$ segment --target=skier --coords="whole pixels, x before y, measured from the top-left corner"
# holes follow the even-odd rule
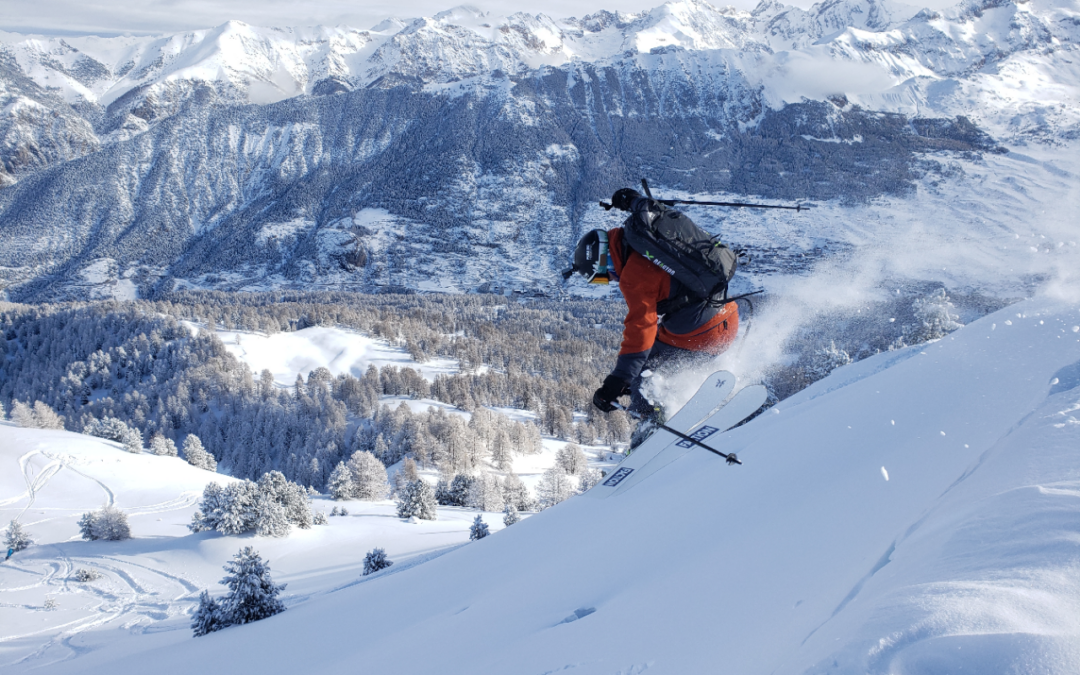
[[[10,559],[15,551],[16,550],[12,547],[8,549],[7,554],[4,560],[5,562]]]
[[[720,304],[708,298],[690,298],[682,284],[667,271],[628,246],[623,235],[623,226],[606,231],[598,229],[586,233],[577,244],[572,268],[563,274],[567,278],[576,271],[592,283],[617,282],[628,307],[624,324],[623,339],[615,367],[593,396],[593,404],[603,412],[614,411],[613,403],[622,395],[631,394],[630,410],[640,415],[643,420],[631,440],[631,448],[637,447],[652,431],[656,423],[665,423],[663,411],[646,400],[641,391],[643,371],[659,371],[674,372],[707,361],[726,350],[734,342],[738,329],[738,310],[735,302]],[[631,214],[624,226],[648,207],[648,201],[637,191],[624,187],[613,194],[611,206]]]

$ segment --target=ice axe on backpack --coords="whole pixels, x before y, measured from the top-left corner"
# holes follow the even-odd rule
[[[677,204],[698,205],[744,208],[778,209],[795,210],[798,212],[812,208],[811,204],[797,204],[793,206],[760,204],[750,203],[701,201],[670,199],[655,199],[652,195],[647,183],[646,179],[642,178],[641,183],[647,197],[658,203],[668,206],[673,206]],[[610,203],[601,201],[598,203],[606,210],[610,210],[615,207]]]

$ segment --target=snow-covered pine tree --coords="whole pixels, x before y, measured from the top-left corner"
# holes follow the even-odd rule
[[[437,482],[435,489],[436,500],[438,505],[453,505],[452,500],[452,496],[450,492],[450,484],[446,479],[440,478]],[[399,494],[404,487],[398,489]]]
[[[541,509],[549,508],[574,495],[577,487],[560,466],[556,465],[546,470],[537,486],[538,501]]]
[[[17,400],[12,402],[11,421],[20,427],[31,428],[35,428],[35,422],[32,408],[26,403]]]
[[[351,469],[342,460],[331,473],[327,483],[327,488],[331,496],[336,500],[345,500],[354,498],[356,489]]]
[[[348,463],[355,488],[355,498],[370,501],[385,499],[389,493],[389,483],[385,466],[374,453],[362,451],[358,451],[353,454]]]
[[[120,419],[112,417],[105,417],[99,420],[95,419],[84,427],[82,433],[93,436],[115,441],[123,444],[128,451],[137,454],[142,452],[142,433],[137,429],[131,428]]]
[[[572,442],[567,444],[556,453],[556,463],[561,466],[565,473],[569,475],[576,475],[586,468],[587,459],[581,447]]]
[[[518,511],[531,511],[535,509],[535,502],[528,488],[515,473],[510,473],[503,479],[503,490],[504,502],[513,504]]]
[[[160,433],[156,433],[151,439],[149,449],[152,454],[163,456],[177,456],[177,449],[174,442]]]
[[[404,518],[415,517],[426,520],[436,520],[437,516],[434,489],[421,478],[408,484],[399,496],[397,507],[397,513],[399,517]]]
[[[35,401],[33,408],[33,420],[35,427],[43,429],[54,429],[59,430],[64,428],[64,419],[60,416],[48,405],[41,401]]]
[[[447,491],[448,499],[448,505],[461,506],[467,506],[469,495],[476,478],[465,474],[459,474],[454,476]]]
[[[116,541],[130,539],[131,533],[126,514],[116,507],[110,505],[104,507],[100,510],[97,522],[97,530],[99,534],[98,538],[107,541]]]
[[[215,599],[211,598],[206,589],[200,595],[199,604],[193,615],[191,627],[196,638],[222,629],[230,625],[222,619],[221,606]]]
[[[116,541],[129,539],[131,534],[126,514],[112,505],[107,505],[97,511],[85,513],[78,522],[82,538],[88,540],[99,540]]]
[[[204,448],[198,436],[192,434],[188,434],[183,443],[183,453],[185,458],[188,463],[196,467],[216,473],[217,464],[216,459],[209,453]]]
[[[494,466],[501,471],[509,471],[512,466],[512,441],[508,429],[504,427],[500,427],[495,433],[491,443],[491,461]]]
[[[13,519],[9,524],[4,541],[5,549],[14,549],[15,552],[21,551],[33,544],[32,540],[22,527],[18,521]]]
[[[308,529],[312,524],[312,516],[306,490],[299,485],[290,481],[280,471],[269,471],[261,477],[258,483],[259,492],[274,501],[282,507],[288,523],[294,524],[302,529]]]
[[[223,505],[222,493],[224,489],[218,484],[213,482],[206,485],[198,508],[193,515],[191,524],[187,527],[193,532],[211,531],[216,530],[221,516]]]
[[[313,525],[328,525],[328,520],[326,514],[322,511],[315,511],[313,515]]]
[[[376,548],[366,554],[364,561],[364,566],[363,575],[365,576],[386,568],[394,564],[386,556],[384,549],[380,548]]]
[[[519,513],[514,504],[507,502],[503,511],[504,515],[503,521],[505,526],[507,527],[520,521]]]
[[[96,532],[96,527],[97,513],[92,511],[84,513],[77,523],[80,529],[81,537],[85,540],[94,540],[98,539]]]
[[[258,536],[283,537],[289,534],[291,527],[284,507],[268,492],[260,492],[256,502],[255,529]]]
[[[245,624],[271,616],[285,610],[285,606],[277,596],[285,588],[285,584],[277,585],[273,583],[270,574],[270,567],[251,546],[247,546],[240,550],[224,567],[228,574],[221,582],[231,590],[221,601],[221,616],[227,624]]]
[[[254,528],[257,516],[256,507],[259,494],[257,485],[249,480],[235,483],[231,483],[222,488],[218,499],[219,505],[216,510],[216,520],[215,529],[223,534],[232,535],[242,534]],[[203,514],[208,512],[203,508]]]
[[[476,508],[485,511],[500,511],[505,504],[502,485],[496,476],[489,474],[483,474],[472,480],[467,501],[467,505],[472,508]]]
[[[481,514],[477,514],[470,528],[470,541],[474,541],[488,536],[489,532],[488,525],[483,520]]]

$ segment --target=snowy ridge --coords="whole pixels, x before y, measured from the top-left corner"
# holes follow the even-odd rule
[[[573,61],[601,64],[665,50],[736,50],[744,54],[796,52],[814,58],[879,66],[885,89],[916,79],[933,81],[970,77],[988,65],[998,71],[1020,54],[1035,52],[1049,61],[1062,76],[1056,52],[1075,50],[1079,34],[1077,2],[968,0],[945,12],[931,12],[884,0],[828,0],[805,10],[766,0],[751,13],[715,7],[701,0],[672,1],[640,15],[603,12],[580,19],[555,20],[542,14],[493,16],[470,7],[459,7],[425,18],[387,21],[367,31],[343,27],[267,28],[231,21],[212,29],[155,38],[45,38],[0,32],[0,42],[26,75],[40,86],[60,91],[69,103],[84,101],[107,107],[128,97],[158,102],[176,97],[169,89],[180,83],[204,83],[223,88],[233,99],[264,104],[306,94],[332,93],[340,89],[393,84],[434,85],[478,78],[517,76],[545,67],[559,67]],[[910,92],[926,108],[939,103],[926,91]],[[861,93],[840,81],[835,93],[844,93],[855,102]]]
[[[594,202],[644,175],[664,191],[700,198],[747,197],[840,203],[926,196],[940,189],[967,195],[983,187],[965,181],[964,171],[980,171],[978,154],[1007,146],[1028,155],[1080,138],[1077,1],[967,2],[937,14],[879,0],[824,1],[806,11],[767,1],[748,13],[687,0],[637,14],[610,12],[558,21],[542,15],[495,16],[462,6],[427,18],[386,21],[373,28],[261,28],[233,21],[213,29],[153,38],[53,38],[0,34],[0,185],[0,285],[12,300],[148,296],[178,288],[332,288],[549,293],[569,247],[582,230],[605,223]],[[813,248],[834,250],[851,244],[850,225],[815,212],[797,219],[818,234]],[[805,242],[774,242],[760,226],[751,232],[792,262],[806,255]],[[1011,210],[1016,201],[994,189],[983,196],[989,211]],[[1023,232],[1026,215],[1004,225]]]

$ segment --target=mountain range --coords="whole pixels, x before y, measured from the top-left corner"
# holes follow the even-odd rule
[[[968,0],[940,13],[880,0],[829,0],[804,10],[766,0],[749,12],[683,0],[640,13],[601,12],[576,20],[524,14],[499,17],[465,6],[416,20],[390,19],[366,31],[343,27],[264,28],[233,21],[208,30],[152,37],[46,37],[0,32],[0,287],[11,301],[156,296],[182,288],[514,291],[551,294],[570,247],[585,228],[616,225],[594,203],[644,176],[665,192],[847,205],[911,197],[924,182],[948,178],[950,162],[1029,146],[1064,147],[1080,136],[1077,53],[1080,7],[1076,0]]]

